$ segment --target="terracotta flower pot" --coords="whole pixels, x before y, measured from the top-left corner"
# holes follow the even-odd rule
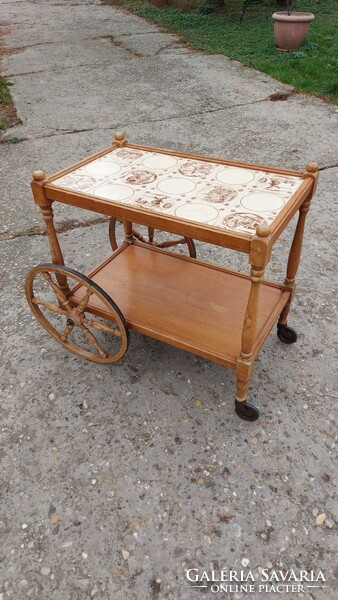
[[[278,50],[292,50],[300,48],[307,34],[311,21],[313,21],[315,17],[312,13],[302,12],[293,12],[289,13],[284,11],[282,12],[275,12],[272,16],[274,23],[274,29],[276,45]]]

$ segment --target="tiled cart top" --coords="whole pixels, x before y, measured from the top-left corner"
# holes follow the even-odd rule
[[[217,163],[152,152],[126,147],[121,147],[53,181],[52,184],[65,189],[84,193],[113,202],[145,208],[159,213],[179,217],[189,221],[208,224],[219,228],[253,235],[257,224],[265,220],[270,224],[276,217],[303,181],[301,177],[280,175],[263,171],[224,165]]]

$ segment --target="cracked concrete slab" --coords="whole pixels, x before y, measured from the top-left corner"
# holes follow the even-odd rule
[[[108,36],[90,40],[92,41],[89,47],[82,43],[66,42],[61,45],[57,42],[51,42],[51,44],[26,47],[7,55],[6,62],[6,69],[3,75],[7,78],[12,78],[17,76],[48,72],[55,69],[61,69],[74,68],[86,66],[95,69],[97,66],[110,64],[113,59],[110,37]]]
[[[327,587],[311,592],[311,600],[334,600],[336,596],[337,459],[335,338],[336,306],[336,227],[334,206],[338,184],[336,125],[337,107],[301,94],[291,94],[285,102],[268,100],[275,91],[289,93],[291,88],[225,57],[195,53],[175,42],[176,38],[122,10],[95,2],[0,0],[5,26],[5,45],[17,50],[6,54],[1,68],[13,76],[13,96],[24,125],[7,130],[7,137],[28,137],[18,144],[0,143],[0,186],[3,206],[0,215],[1,336],[0,353],[1,392],[0,497],[0,598],[20,600],[192,600],[196,593],[186,584],[186,568],[243,569],[244,563],[255,572],[269,564],[275,569],[323,569]],[[296,295],[290,321],[299,333],[298,344],[285,348],[271,332],[255,365],[249,396],[261,409],[261,419],[253,424],[240,421],[233,413],[234,372],[146,337],[132,334],[130,351],[113,366],[94,366],[64,351],[43,330],[31,314],[24,297],[23,284],[27,272],[38,263],[49,261],[47,236],[41,235],[39,211],[33,202],[29,185],[32,171],[39,168],[51,174],[111,144],[115,126],[126,130],[129,141],[246,161],[300,169],[314,159],[323,169],[307,222]],[[56,219],[67,264],[85,273],[109,252],[107,222],[95,223],[96,214],[55,204]],[[248,271],[247,256],[199,243],[196,248],[201,259]],[[279,281],[284,278],[286,254],[293,234],[290,226],[275,246],[268,276]],[[266,597],[270,594],[247,595],[248,600]]]
[[[16,103],[23,125],[12,130],[10,134],[33,137],[40,137],[58,131],[67,131],[100,128],[114,128],[120,123],[166,119],[172,117],[183,117],[191,114],[263,100],[273,93],[286,88],[270,78],[258,77],[253,92],[251,83],[253,75],[249,69],[248,82],[241,74],[242,66],[237,73],[235,65],[231,64],[225,82],[224,71],[227,59],[223,61],[222,81],[218,63],[214,79],[197,67],[198,57],[180,56],[180,65],[178,69],[176,55],[155,55],[142,58],[136,57],[123,47],[111,45],[111,52],[105,43],[105,52],[110,53],[110,60],[103,64],[97,64],[88,55],[87,60],[95,66],[79,66],[65,68],[61,62],[51,70],[10,78],[14,85]],[[148,100],[153,94],[154,77],[160,77],[161,84],[152,103]],[[206,70],[212,67],[207,59]],[[253,107],[252,120],[256,116]],[[93,51],[97,48],[95,43]]]
[[[146,57],[152,55],[158,55],[160,52],[173,50],[174,52],[177,50],[188,52],[187,48],[176,35],[160,32],[162,33],[154,32],[149,32],[142,35],[136,34],[130,34],[114,35],[114,39],[118,41],[123,47],[131,52],[139,55],[142,57]]]
[[[88,46],[88,39],[94,39],[102,36],[119,34],[123,28],[124,33],[147,32],[159,32],[156,27],[121,10],[112,12],[112,7],[102,5],[98,2],[91,2],[85,1],[71,5],[67,2],[48,2],[48,10],[46,10],[46,3],[42,0],[35,2],[24,1],[19,3],[5,4],[1,3],[6,9],[6,18],[4,24],[11,29],[6,39],[6,46],[14,48],[21,48],[34,45],[38,46],[56,42],[62,43],[71,42],[76,39],[82,42],[84,46]],[[70,13],[67,8],[71,9]]]

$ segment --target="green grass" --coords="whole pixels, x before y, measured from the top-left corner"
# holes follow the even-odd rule
[[[9,82],[5,82],[0,76],[0,130],[6,128],[7,124],[7,119],[6,115],[7,111],[6,108],[10,105],[11,101],[11,97],[9,89],[9,85],[13,85]]]
[[[7,82],[3,80],[4,79],[0,77],[0,103],[2,103],[8,100],[10,100],[10,93],[8,88],[12,85],[10,82]]]
[[[275,3],[268,0],[263,4],[257,4],[247,9],[242,24],[238,23],[243,0],[227,0],[223,11],[217,14],[201,14],[197,11],[201,3],[195,0],[196,7],[183,11],[173,6],[157,9],[139,0],[105,0],[111,4],[121,4],[131,11],[153,22],[163,25],[166,29],[179,35],[194,49],[213,54],[223,54],[257,69],[283,82],[294,86],[296,90],[338,101],[337,28],[337,0],[298,0],[295,6],[295,10],[315,13],[315,19],[312,23],[307,38],[299,51],[281,52],[276,50],[274,40],[272,14],[275,10],[281,10]]]

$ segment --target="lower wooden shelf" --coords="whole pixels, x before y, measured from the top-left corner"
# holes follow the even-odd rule
[[[234,368],[240,353],[242,329],[250,290],[250,278],[244,275],[168,252],[138,244],[132,244],[115,253],[87,275],[108,293],[121,310],[128,324],[131,329],[214,361]],[[253,358],[256,356],[289,297],[289,292],[281,286],[264,281],[260,287],[257,333],[253,351]],[[99,316],[110,319],[105,306],[96,298],[88,307],[89,311]],[[72,292],[72,298],[75,302],[81,295],[81,287],[76,287]]]

